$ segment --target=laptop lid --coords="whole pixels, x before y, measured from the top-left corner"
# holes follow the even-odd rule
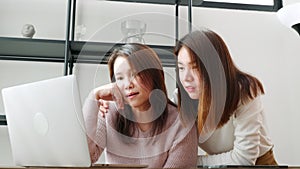
[[[5,112],[6,114],[8,130],[14,162],[18,166],[38,166],[87,167],[91,165],[88,147],[81,106],[79,93],[76,79],[74,75],[60,77],[16,86],[3,89],[2,92]]]

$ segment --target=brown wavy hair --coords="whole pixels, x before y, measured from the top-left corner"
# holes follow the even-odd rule
[[[108,64],[110,75],[111,81],[114,82],[116,81],[114,77],[114,66],[115,60],[119,57],[123,57],[127,58],[130,65],[133,70],[133,72],[137,72],[137,76],[141,77],[141,83],[147,88],[151,90],[158,89],[164,93],[166,99],[168,98],[163,69],[159,58],[155,51],[146,45],[134,43],[130,43],[121,46],[114,49],[109,59]],[[127,118],[122,115],[118,112],[116,127],[115,125],[117,131],[127,136],[133,136],[136,131],[136,123],[128,119],[132,118]],[[168,106],[164,105],[165,109],[159,117],[153,121],[153,126],[151,131],[152,135],[162,132],[162,130],[168,117]],[[164,98],[157,96],[153,96],[155,101],[156,105],[153,106],[154,110],[154,113],[161,113],[161,110],[155,110],[160,106],[156,104],[165,103],[164,101],[159,101]],[[124,105],[125,116],[133,116],[132,110],[129,105]],[[167,99],[168,103],[172,104],[172,102],[168,99]]]
[[[211,117],[215,117],[215,124],[218,128],[227,123],[240,103],[244,104],[255,98],[258,94],[264,94],[263,84],[255,77],[238,69],[232,59],[229,51],[223,39],[216,33],[207,29],[203,30],[199,30],[191,32],[178,41],[175,48],[175,57],[184,46],[188,51],[188,52],[191,57],[192,62],[196,63],[200,75],[201,93],[198,101],[190,98],[180,82],[178,82],[179,93],[178,98],[178,107],[182,116],[186,116],[186,114],[193,114],[196,110],[198,118],[197,122],[198,124],[198,133],[202,131],[204,124],[209,113],[213,113]],[[176,70],[177,79],[179,79],[178,68]],[[218,120],[217,117],[221,117]]]

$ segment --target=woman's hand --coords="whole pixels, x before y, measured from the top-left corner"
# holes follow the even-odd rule
[[[102,117],[106,118],[105,117],[105,115],[108,111],[109,107],[109,101],[101,99],[99,99],[99,112],[97,113],[100,113]]]
[[[122,95],[119,89],[116,84],[117,83],[108,83],[110,84],[103,85],[99,87],[94,89],[93,92],[95,96],[95,99],[98,100],[99,113],[103,116],[101,117],[105,117],[105,113],[107,113],[109,108],[109,101],[115,101],[118,108],[119,109],[123,109],[124,106],[123,99]]]

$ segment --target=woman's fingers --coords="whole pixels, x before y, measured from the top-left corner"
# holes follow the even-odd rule
[[[103,100],[104,99],[99,99],[99,112],[103,118],[104,116],[105,118],[105,113],[107,113],[109,108],[109,101]]]

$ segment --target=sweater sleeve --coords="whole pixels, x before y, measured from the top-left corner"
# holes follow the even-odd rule
[[[198,140],[197,137],[197,130],[195,124],[190,130],[188,134],[180,142],[174,141],[174,144],[169,151],[169,153],[168,158],[163,167],[164,168],[187,168],[196,167],[197,161],[197,150],[198,152],[197,145]]]
[[[254,165],[259,155],[260,134],[259,130],[262,124],[262,114],[263,108],[261,102],[260,97],[257,97],[246,104],[239,107],[236,111],[234,115],[233,123],[234,127],[234,135],[235,137],[233,149],[229,151],[220,154],[199,156],[198,159],[198,165],[224,165],[228,164],[235,165]]]
[[[83,107],[83,114],[86,128],[88,144],[91,159],[92,163],[95,163],[103,152],[105,144],[106,139],[105,138],[106,133],[105,120],[100,118],[102,118],[102,117],[98,115],[98,103],[96,99],[94,98],[93,94],[90,94],[85,101]]]

